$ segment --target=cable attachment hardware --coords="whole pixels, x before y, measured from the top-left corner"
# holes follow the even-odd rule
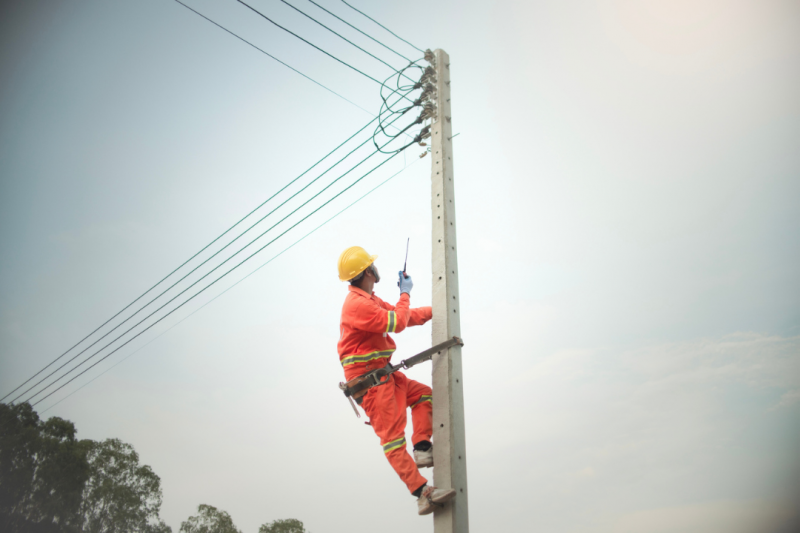
[[[422,75],[419,80],[421,84],[432,83],[436,84],[436,71],[433,67],[429,66],[425,68],[425,69]]]
[[[424,87],[422,92],[420,96],[420,100],[423,101],[429,100],[433,101],[436,97],[437,91],[436,87],[431,83],[427,83]]]
[[[433,52],[429,49],[426,49],[424,53],[424,60],[431,64],[435,66],[435,56]]]
[[[430,131],[431,127],[430,124],[429,126],[425,126],[420,132],[418,136],[421,140],[428,139],[431,135]]]
[[[418,145],[424,147],[428,144],[422,141],[428,138],[431,136],[430,130],[430,126],[425,126],[415,138],[414,140]]]
[[[428,118],[435,119],[437,114],[436,111],[436,106],[430,102],[426,102],[423,107],[423,110],[419,118],[420,122]]]
[[[435,94],[435,89],[430,82],[422,79],[428,68],[428,80],[435,74],[435,70],[422,64],[423,58],[410,62],[407,66],[391,75],[381,85],[380,96],[382,101],[380,110],[378,114],[378,123],[373,133],[372,140],[377,151],[384,154],[397,154],[420,140],[415,141],[414,134],[409,130],[425,123],[426,119],[436,115],[436,108],[430,108]],[[400,136],[406,136],[409,142],[402,144],[398,142],[389,147],[390,143],[398,140]],[[414,117],[410,112],[415,108],[420,108],[421,115]],[[415,81],[408,77],[412,72],[418,77]],[[412,81],[408,85],[402,78]],[[424,111],[427,105],[429,110]]]

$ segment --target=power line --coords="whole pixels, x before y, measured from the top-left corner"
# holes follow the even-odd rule
[[[337,182],[380,151],[379,149],[373,152],[330,183],[283,218],[248,243],[172,298],[104,346],[37,392],[28,398],[28,402],[93,358],[105,349],[161,310],[247,248],[273,229],[303,208]],[[12,400],[13,403],[60,370],[110,333],[106,334],[60,367]],[[149,305],[155,299],[139,309],[137,313]],[[120,324],[110,331],[113,331],[122,324]],[[410,146],[413,142],[404,147]]]
[[[363,48],[354,43],[335,31],[304,12],[290,3],[286,0],[279,0],[282,2],[311,20],[360,50],[390,68],[395,74],[400,72],[394,67]],[[410,81],[415,82],[406,76],[405,76]]]
[[[290,69],[316,84],[335,95],[339,97],[368,114],[373,115],[371,112],[329,88],[306,75],[257,46],[250,42],[206,16],[190,7],[179,0],[174,0],[191,11],[247,44]],[[390,66],[396,72],[398,71]],[[409,98],[402,97],[407,100]]]
[[[76,379],[123,347],[173,313],[200,294],[267,247],[328,204],[342,194],[354,186],[363,179],[400,153],[398,152],[387,158],[333,197],[316,209],[286,230],[273,240],[263,246],[202,289],[147,327],[143,330],[108,354],[85,369],[71,379],[32,404],[33,406],[37,405]]]
[[[367,139],[309,183],[244,231],[223,247],[192,270],[137,310],[101,337],[46,376],[20,394],[11,401],[14,402],[48,379],[95,345],[151,304],[212,259],[255,226],[271,215],[318,180],[333,168],[357,150],[365,145],[371,139]],[[340,176],[304,203],[278,222],[228,258],[173,298],[118,337],[60,377],[56,379],[53,383],[58,381],[91,358],[137,326],[167,305],[190,288],[199,282],[267,233],[318,196],[327,189],[377,152],[373,152],[372,154],[351,168],[344,174]],[[52,383],[36,393],[31,398],[39,394],[52,385]],[[291,184],[291,183],[272,196],[273,198]],[[292,181],[293,184],[299,177]]]
[[[368,114],[372,116],[372,112],[369,111],[329,88],[306,75],[257,46],[250,42],[206,16],[190,7],[179,0],[174,0],[191,11],[223,30],[249,45],[259,51],[309,80],[342,99]]]
[[[371,36],[330,11],[313,0],[308,0],[313,4],[331,15],[370,39],[404,59],[408,61],[412,61],[411,59],[401,54],[380,41]]]
[[[365,129],[379,117],[376,117],[306,170],[258,206],[179,266],[106,321],[41,369],[36,373],[0,399],[2,401],[34,379],[70,352],[137,302],[236,227],[271,200],[298,180]],[[211,23],[316,84],[355,106],[369,113],[358,105],[301,72],[214,21],[179,0],[174,1]],[[166,292],[164,291],[158,296],[149,302],[88,347],[54,371],[18,396],[13,401],[30,391],[108,335]],[[255,226],[254,224],[216,253],[170,287],[169,290],[244,234]],[[310,183],[313,183],[344,159],[343,158]],[[293,198],[308,187],[308,185],[291,197]],[[403,134],[409,128],[412,124],[402,130]],[[261,218],[256,224],[264,220],[267,216]],[[403,99],[406,95],[400,95]]]
[[[110,318],[63,353],[17,387],[0,399],[2,401],[25,385],[66,355],[72,350],[94,334],[166,280],[200,254],[211,246],[250,216],[302,177],[352,139],[367,128],[371,124],[376,121],[378,117],[377,117],[366,124],[343,142],[278,191],[271,196],[226,230],[212,241],[175,269]],[[28,393],[29,389],[21,394]],[[32,388],[42,382],[35,384]]]
[[[312,165],[305,171],[291,181],[247,214],[187,260],[175,269],[106,321],[36,373],[0,399],[2,401],[24,386],[66,355],[71,351],[137,302],[191,261],[223,237],[266,204],[304,176],[323,161],[363,131],[379,118],[375,117],[352,135]],[[14,401],[29,391],[43,381],[42,380],[11,401]],[[52,373],[44,378],[45,380],[52,375]],[[85,353],[85,349],[79,353]],[[74,357],[67,362],[73,361]],[[106,333],[101,339],[108,335]],[[62,369],[63,366],[55,371]],[[89,348],[95,344],[95,341]]]
[[[418,62],[412,62],[401,70],[403,71],[412,68],[418,68],[423,71],[418,83],[409,88],[404,88],[400,86],[400,80],[398,75],[396,89],[392,89],[389,95],[405,91],[409,92],[414,90],[419,87],[424,87],[422,93],[419,98],[415,101],[415,105],[420,105],[423,109],[415,124],[422,123],[426,120],[432,118],[436,108],[431,100],[433,86],[429,82],[432,71],[429,66],[426,70],[416,64]],[[383,102],[378,115],[379,119],[378,124],[373,134],[373,139],[376,149],[384,153],[391,153],[391,151],[384,151],[379,145],[377,138],[379,131],[388,138],[395,139],[399,135],[391,135],[386,132],[384,125],[384,114],[385,107],[389,117],[407,112],[407,109],[396,110],[392,107],[400,101],[398,100],[393,103],[389,103],[387,98],[383,93],[383,89],[387,87],[387,82],[394,76],[391,76],[384,81],[381,87],[380,95]],[[418,142],[430,136],[430,125],[422,128],[416,139]],[[393,123],[397,119],[390,121]]]
[[[277,254],[255,269],[229,287],[176,323],[171,326],[153,339],[76,389],[47,408],[39,412],[41,414],[45,413],[104,375],[108,372],[154,342],[226,293],[251,276],[298,244],[327,224],[370,194],[419,161],[419,159],[415,159],[412,163],[407,165],[403,168],[376,186],[318,226]]]
[[[381,82],[369,75],[347,63],[307,40],[277,23],[242,0],[236,0],[241,4],[245,6],[276,26],[306,43],[344,65],[361,74],[376,83],[381,84]]]
[[[356,8],[344,0],[342,0],[343,3],[352,9],[356,11],[373,22],[381,27],[390,33],[397,38],[411,46],[421,52],[425,52],[421,48],[417,47],[399,36],[377,21]]]
[[[349,103],[354,106],[371,115],[372,113],[357,104],[303,73],[274,56],[247,40],[202,14],[179,0],[174,0],[178,3],[223,30],[245,43],[278,62],[300,75],[319,86]]]

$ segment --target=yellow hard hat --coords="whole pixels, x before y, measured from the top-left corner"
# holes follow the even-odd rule
[[[354,246],[345,250],[340,256],[338,263],[339,278],[342,282],[351,280],[360,274],[370,266],[378,256],[376,255],[369,255],[362,247]]]

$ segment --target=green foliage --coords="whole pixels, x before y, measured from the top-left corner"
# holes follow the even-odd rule
[[[182,522],[180,529],[180,533],[242,533],[235,526],[229,514],[212,506],[201,504],[198,508],[198,514],[189,518],[187,521]]]
[[[86,443],[77,441],[75,427],[71,422],[55,417],[43,423],[28,402],[15,405],[0,404],[0,531],[49,533],[76,532],[80,530],[80,508],[82,491],[89,472]]]
[[[306,533],[304,526],[302,521],[295,519],[284,519],[280,520],[276,520],[268,524],[261,525],[259,529],[259,533]]]
[[[77,441],[75,427],[71,422],[55,417],[43,422],[28,403],[14,405],[0,404],[0,531],[27,533],[171,533],[171,529],[158,516],[162,497],[159,478],[149,466],[139,465],[139,457],[130,445],[113,438],[100,443],[87,440]]]
[[[76,440],[76,429],[71,422],[55,417],[43,422],[29,404],[8,405],[0,403],[0,532],[27,533],[172,533],[171,528],[160,519],[159,512],[162,501],[160,479],[148,465],[139,465],[139,456],[131,445],[114,438],[100,442]],[[199,505],[198,514],[181,523],[180,533],[240,533],[228,513],[208,505]],[[284,519],[261,525],[258,533],[307,533],[301,521],[294,519]]]
[[[170,528],[159,519],[158,514],[162,501],[160,479],[148,465],[139,465],[139,457],[131,445],[124,443],[117,439],[108,439],[102,442],[89,442],[87,457],[90,469],[90,476],[85,485],[81,510],[83,533],[142,533],[171,532]]]
[[[165,524],[164,521],[160,519],[156,522],[149,523],[143,533],[172,533],[171,527]]]

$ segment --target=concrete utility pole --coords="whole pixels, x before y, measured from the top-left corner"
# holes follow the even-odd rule
[[[433,344],[441,343],[455,336],[461,336],[460,328],[455,206],[453,174],[449,55],[438,48],[434,53],[436,74],[437,106],[436,116],[431,129],[432,181],[432,270],[433,274],[432,293],[432,307],[433,311],[432,330]],[[434,485],[443,488],[454,488],[457,492],[455,499],[434,513],[434,533],[469,533],[468,502],[461,346],[454,346],[433,357],[432,383],[433,399]]]

